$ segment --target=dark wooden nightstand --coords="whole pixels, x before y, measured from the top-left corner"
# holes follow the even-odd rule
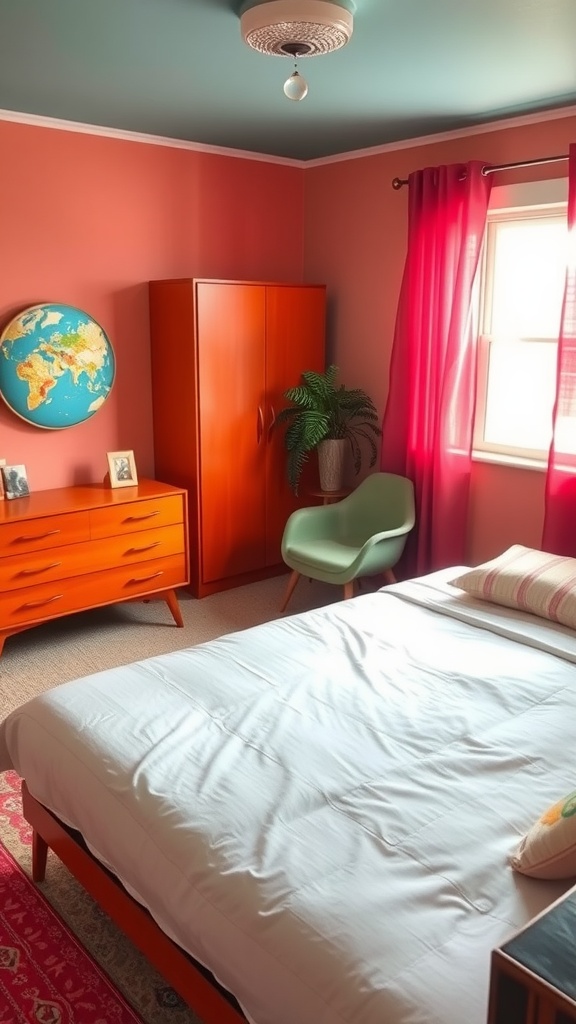
[[[488,1024],[576,1024],[576,889],[574,887],[492,953]]]

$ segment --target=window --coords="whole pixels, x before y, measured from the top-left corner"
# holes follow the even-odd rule
[[[479,355],[474,448],[476,455],[489,454],[506,461],[546,463],[552,435],[552,419],[556,388],[557,348],[565,283],[568,238],[565,202],[525,202],[512,202],[508,187],[504,208],[498,204],[498,196],[489,213],[479,287]],[[575,449],[575,431],[571,424],[571,439],[557,437],[566,452]],[[537,187],[549,186],[558,188],[558,182],[539,182]],[[528,186],[516,186],[518,198]]]

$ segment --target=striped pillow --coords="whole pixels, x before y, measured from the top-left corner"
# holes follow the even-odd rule
[[[514,545],[498,557],[466,572],[450,582],[472,596],[549,619],[572,628],[576,628],[576,558],[561,556],[517,545]]]

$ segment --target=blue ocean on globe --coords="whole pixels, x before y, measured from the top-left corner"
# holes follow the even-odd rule
[[[115,377],[115,359],[111,344],[101,326],[85,312],[72,306],[48,303],[26,308],[13,319],[0,335],[0,395],[14,412],[28,422],[47,429],[61,429],[81,423],[95,414],[109,396]]]

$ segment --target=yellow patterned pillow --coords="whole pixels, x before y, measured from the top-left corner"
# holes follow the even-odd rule
[[[576,878],[576,790],[547,810],[522,839],[518,847],[509,860],[515,870],[529,876],[542,879],[561,879]]]
[[[498,557],[466,572],[450,582],[472,596],[533,614],[576,629],[576,558],[557,555],[521,546],[515,544]]]

